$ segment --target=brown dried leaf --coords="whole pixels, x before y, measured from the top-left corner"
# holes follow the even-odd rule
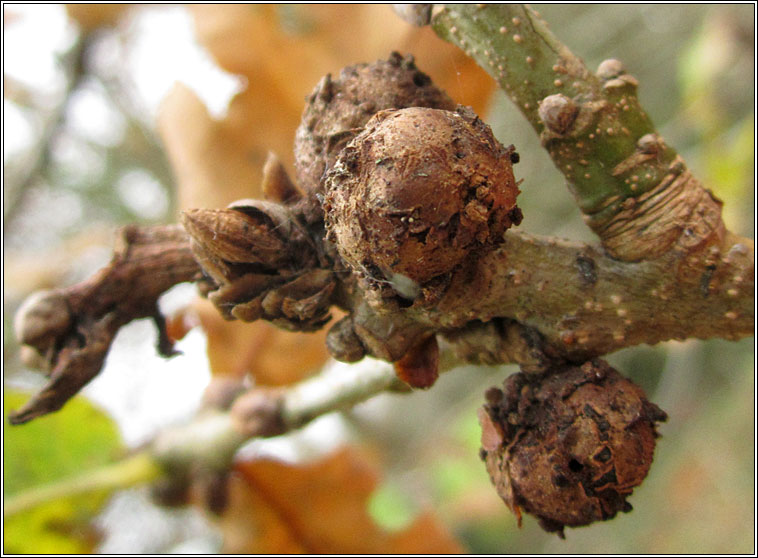
[[[229,507],[221,522],[225,538],[223,551],[231,553],[407,554],[426,553],[437,554],[462,552],[462,548],[444,528],[428,513],[420,517],[405,532],[388,533],[377,526],[367,513],[367,502],[378,481],[376,472],[367,460],[354,450],[345,448],[318,462],[308,465],[292,465],[270,460],[261,460],[239,463],[231,480]]]
[[[208,355],[213,374],[240,378],[248,373],[253,377],[257,385],[275,386],[292,384],[317,371],[328,358],[325,342],[326,331],[322,330],[314,333],[295,333],[283,330],[263,321],[248,323],[237,321],[230,322],[223,319],[216,308],[208,300],[198,300],[195,305],[200,321],[207,335]]]
[[[66,9],[68,16],[77,22],[82,29],[86,31],[90,31],[99,27],[113,25],[130,6],[125,4],[67,4]]]
[[[266,137],[258,127],[252,128],[245,134],[229,127],[228,120],[216,121],[211,117],[202,101],[185,85],[177,83],[162,102],[158,119],[159,130],[175,175],[180,208],[223,208],[236,199],[259,196],[262,167],[267,151],[263,151],[259,160],[250,146],[250,136],[260,135],[260,142],[264,142]]]

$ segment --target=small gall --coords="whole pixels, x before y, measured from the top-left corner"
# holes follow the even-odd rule
[[[377,286],[390,283],[400,275],[422,287],[431,280],[449,273],[469,257],[483,252],[502,242],[505,230],[520,221],[515,199],[519,191],[512,170],[514,146],[504,147],[494,137],[489,127],[470,110],[462,107],[455,112],[428,108],[412,108],[380,111],[343,150],[325,180],[326,195],[324,204],[326,229],[335,239],[338,252],[344,261],[358,273]],[[377,159],[389,161],[405,161],[403,165],[375,165]]]
[[[596,359],[579,366],[561,367],[535,377],[522,372],[509,376],[500,390],[491,389],[479,416],[483,428],[481,453],[491,480],[500,496],[518,519],[522,511],[536,517],[544,530],[562,535],[565,527],[577,527],[613,518],[618,512],[629,512],[631,508],[626,499],[646,477],[652,463],[657,437],[656,424],[666,420],[666,414],[647,399],[641,389],[603,361]]]
[[[724,315],[725,318],[731,320],[735,320],[738,316],[738,314],[736,312],[732,311],[727,311]]]
[[[513,37],[513,41],[518,44],[521,44],[523,39],[522,39],[521,35],[517,34],[516,33]]]
[[[512,24],[513,22],[514,26],[519,26],[521,22],[520,18],[516,17],[513,17],[512,20]]]
[[[564,135],[571,130],[579,112],[579,108],[573,100],[561,94],[556,94],[545,97],[540,103],[539,108],[539,115],[548,130],[560,135]]]
[[[596,74],[600,79],[609,80],[617,77],[625,73],[626,71],[622,62],[615,59],[607,59],[599,64]]]
[[[502,34],[506,34],[508,30],[507,29],[505,26],[501,26],[499,30],[500,33]]]
[[[324,193],[323,177],[334,164],[340,152],[377,111],[398,107],[421,106],[455,111],[456,105],[445,92],[434,85],[429,77],[417,68],[412,56],[403,56],[395,52],[386,60],[380,60],[371,64],[359,64],[344,68],[338,77],[333,79],[329,74],[320,82],[309,98],[295,136],[295,157],[296,183],[304,190],[315,197]],[[320,217],[321,211],[314,211]]]

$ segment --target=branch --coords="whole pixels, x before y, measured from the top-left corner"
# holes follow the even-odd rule
[[[704,250],[715,244],[727,249],[725,228],[721,218],[721,202],[713,197],[688,170],[683,160],[658,134],[637,98],[637,80],[628,74],[618,60],[605,60],[594,74],[550,32],[546,24],[535,11],[522,5],[507,4],[489,5],[447,5],[438,10],[432,21],[435,31],[443,38],[459,46],[493,76],[535,129],[559,170],[563,173],[589,225],[599,235],[606,250],[618,259],[626,261],[653,259],[671,250]]]
[[[116,330],[132,319],[153,315],[162,331],[154,300],[174,283],[199,278],[198,263],[206,274],[200,286],[226,318],[247,321],[265,319],[290,330],[315,331],[328,323],[330,306],[338,306],[350,314],[332,326],[326,342],[335,359],[353,363],[367,354],[395,363],[398,375],[414,387],[429,387],[437,376],[437,333],[456,346],[460,358],[475,362],[515,362],[539,372],[557,361],[579,362],[631,345],[692,337],[738,339],[753,333],[754,242],[727,232],[720,216],[720,204],[692,177],[678,157],[654,132],[632,92],[636,82],[610,61],[596,77],[549,33],[537,16],[525,7],[505,6],[467,6],[438,9],[433,21],[438,32],[448,34],[495,69],[505,90],[510,89],[570,180],[576,174],[565,165],[581,165],[598,156],[598,172],[575,183],[579,203],[603,242],[603,248],[539,238],[508,231],[503,245],[482,244],[473,252],[458,249],[462,256],[442,272],[415,253],[446,231],[432,227],[436,235],[420,234],[413,213],[393,215],[393,234],[378,226],[372,240],[390,242],[377,248],[366,242],[360,229],[346,240],[361,237],[367,254],[384,254],[378,266],[361,256],[348,263],[338,234],[336,246],[327,238],[318,196],[297,190],[277,165],[270,165],[265,179],[272,201],[242,200],[223,210],[190,210],[182,218],[192,244],[176,228],[169,248],[182,264],[157,253],[149,264],[136,262],[127,275],[145,280],[137,289],[127,281],[114,290],[109,268],[87,283],[41,298],[54,312],[36,306],[41,334],[20,335],[44,357],[53,377],[44,392],[11,419],[19,423],[57,408],[98,372]],[[341,206],[334,192],[358,153],[355,143],[373,136],[363,132],[337,156],[338,164],[328,173],[327,212]],[[406,255],[423,284],[409,278],[393,252],[394,234],[410,238]],[[466,226],[491,221],[482,217],[483,202],[467,200]],[[449,121],[465,122],[488,138],[484,124],[465,110]],[[509,212],[503,218],[517,223],[521,216],[509,197],[497,206]],[[624,177],[645,167],[655,184]],[[497,151],[497,162],[517,161],[511,148]],[[477,239],[487,231],[457,227],[458,232]],[[367,172],[389,158],[369,157]],[[404,112],[409,118],[432,114],[426,110]],[[93,315],[88,319],[70,320],[68,306],[73,314]],[[326,214],[326,228],[334,233],[335,219]],[[424,182],[435,167],[411,178]],[[374,118],[373,132],[379,133],[383,120]],[[475,195],[487,201],[487,188],[480,188]],[[390,125],[405,120],[382,115]],[[574,95],[555,98],[557,88]],[[387,66],[404,68],[395,57]],[[172,273],[155,275],[157,269],[172,269]],[[553,76],[557,73],[572,80],[568,83]],[[499,244],[503,232],[493,235]]]
[[[443,298],[436,307],[412,313],[439,330],[453,330],[452,339],[459,339],[462,335],[458,330],[475,318],[475,329],[481,333],[481,323],[504,317],[539,332],[544,351],[575,362],[580,362],[630,346],[645,343],[652,344],[671,339],[722,337],[726,339],[738,339],[753,334],[754,312],[753,296],[754,278],[752,241],[734,238],[725,252],[713,248],[705,261],[674,253],[653,261],[622,263],[608,256],[602,249],[584,244],[508,232],[503,247],[457,272]],[[489,356],[486,361],[504,361],[507,357]],[[508,342],[503,341],[501,351],[509,349]]]
[[[74,92],[78,89],[86,76],[86,60],[92,44],[92,36],[86,35],[78,38],[62,61],[69,67],[69,74],[67,83],[60,102],[46,122],[33,153],[20,176],[13,181],[9,180],[5,183],[6,198],[3,210],[4,222],[2,231],[8,231],[22,206],[30,187],[39,176],[44,173],[50,161],[53,146],[65,124],[66,113]]]
[[[116,490],[147,483],[202,481],[210,475],[223,473],[229,469],[236,452],[243,444],[254,438],[277,436],[301,427],[318,417],[337,410],[345,410],[384,391],[393,390],[404,391],[403,386],[397,379],[391,364],[366,358],[360,365],[337,369],[333,367],[319,375],[283,390],[256,388],[239,396],[230,411],[206,409],[187,424],[163,430],[147,447],[123,460],[80,476],[66,479],[14,495],[5,503],[3,514],[6,519],[45,503],[58,499],[101,491]]]
[[[123,460],[94,471],[89,471],[81,476],[63,480],[55,483],[37,487],[12,496],[6,500],[3,509],[3,518],[6,519],[45,503],[65,498],[107,490],[123,489],[155,480],[161,475],[161,470],[150,456],[145,453],[137,453]]]
[[[113,258],[109,265],[88,280],[65,289],[34,293],[17,312],[15,327],[19,341],[30,347],[35,363],[49,371],[50,381],[27,404],[9,416],[11,423],[19,424],[58,409],[99,372],[115,335],[122,326],[135,319],[152,317],[159,329],[159,352],[166,357],[174,354],[172,344],[165,331],[165,324],[157,306],[159,296],[174,285],[199,278],[200,269],[192,256],[187,235],[180,226],[172,225],[152,227],[127,226],[120,231]]]
[[[691,337],[738,339],[753,334],[753,242],[735,238],[726,253],[713,248],[705,262],[675,252],[660,260],[623,264],[593,246],[508,232],[504,245],[456,270],[445,293],[435,306],[416,304],[406,308],[395,299],[377,298],[377,292],[351,275],[337,275],[324,269],[302,270],[285,279],[272,274],[245,273],[215,292],[215,300],[229,315],[247,319],[266,318],[296,329],[320,326],[331,304],[338,304],[351,315],[333,325],[327,340],[330,351],[339,360],[356,361],[367,353],[402,366],[404,356],[425,344],[418,344],[438,332],[444,335],[464,362],[515,363],[541,371],[554,360],[582,361],[632,345]],[[153,317],[162,332],[162,321],[156,306],[157,297],[176,283],[200,278],[188,238],[178,227],[130,228],[123,231],[123,242],[110,265],[88,281],[72,287],[35,296],[20,309],[17,325],[20,341],[32,346],[52,372],[50,383],[23,408],[11,415],[11,422],[20,423],[57,409],[98,373],[117,330],[133,319]],[[269,237],[265,229],[256,229],[253,240],[238,237],[247,222],[224,218],[226,210],[193,210],[193,230],[207,230],[206,238],[213,236],[209,223],[235,224],[235,228],[217,227],[216,242],[225,247],[227,258],[235,245],[225,242],[234,237],[240,246],[253,246],[247,253],[258,261],[253,244]],[[251,264],[217,261],[213,270],[224,269],[232,276]],[[160,349],[165,356],[173,353],[164,333]],[[289,251],[283,249],[266,257],[278,258]]]

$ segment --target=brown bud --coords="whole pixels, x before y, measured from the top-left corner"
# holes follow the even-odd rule
[[[425,108],[410,108],[379,112],[341,153],[335,166],[327,176],[325,208],[327,230],[343,259],[354,269],[377,284],[390,284],[401,297],[414,298],[425,283],[454,269],[465,259],[502,242],[505,229],[521,220],[516,204],[518,190],[512,169],[513,147],[505,148],[495,139],[490,129],[467,108],[454,112]]]
[[[16,336],[20,343],[33,346],[43,353],[54,343],[56,339],[65,334],[72,327],[71,313],[65,297],[57,291],[44,290],[35,292],[24,301],[16,313],[14,321],[14,328]]]
[[[295,140],[295,163],[298,183],[306,190],[312,192],[323,192],[321,181],[324,175],[333,165],[340,151],[365,125],[376,112],[387,109],[420,106],[453,110],[456,105],[446,94],[432,83],[430,78],[416,67],[412,56],[403,57],[395,51],[388,60],[381,60],[371,64],[360,64],[344,68],[336,80],[328,76],[321,81],[308,99]]]
[[[562,534],[564,526],[579,526],[614,517],[617,512],[632,510],[626,499],[645,478],[651,465],[657,436],[656,423],[666,419],[665,413],[646,399],[643,391],[604,362],[596,359],[579,367],[567,367],[539,377],[516,374],[506,380],[503,391],[489,390],[487,403],[480,417],[483,429],[483,455],[491,478],[503,500],[520,517],[521,509],[536,516],[544,529]]]
[[[231,282],[241,274],[248,272],[250,264],[269,271],[285,269],[289,271],[304,267],[314,261],[315,255],[310,248],[304,234],[286,208],[280,204],[259,200],[240,200],[230,205],[228,209],[190,209],[182,213],[182,223],[192,239],[193,252],[205,271],[220,285]]]
[[[421,27],[428,25],[431,22],[432,4],[392,4],[393,10],[401,19],[414,26]]]
[[[286,243],[275,230],[276,226],[269,220],[248,215],[242,212],[229,209],[191,209],[184,212],[182,218],[183,224],[195,242],[203,246],[208,252],[221,260],[231,263],[261,263],[269,267],[274,268],[283,263],[288,256]]]
[[[655,133],[648,133],[639,138],[636,145],[637,148],[641,153],[651,155],[657,155],[666,148],[665,143],[662,137]]]
[[[394,363],[395,372],[399,379],[414,388],[429,388],[435,383],[439,375],[439,347],[435,335],[431,335],[418,344],[413,347],[398,361]]]
[[[326,338],[326,345],[329,352],[333,358],[342,362],[356,362],[362,359],[366,354],[366,350],[354,329],[352,318],[351,316],[346,316],[334,324],[330,329]]]
[[[221,375],[217,375],[212,377],[210,382],[204,391],[202,400],[203,406],[223,410],[228,409],[239,395],[244,392],[245,388],[242,379],[233,376],[229,377]]]
[[[579,113],[579,107],[573,100],[561,94],[555,94],[544,98],[540,103],[538,111],[541,120],[549,130],[559,135],[564,135],[570,131],[574,124]]]
[[[291,203],[299,199],[303,194],[290,179],[282,162],[274,152],[269,151],[264,165],[263,172],[262,190],[265,199],[280,203]]]
[[[274,389],[255,388],[238,397],[232,406],[230,412],[235,430],[246,437],[269,437],[281,434],[286,431],[281,415],[282,401],[281,391]]]

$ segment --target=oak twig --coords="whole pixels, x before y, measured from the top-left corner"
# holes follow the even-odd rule
[[[589,225],[599,236],[605,249],[616,258],[627,262],[653,259],[672,251],[700,252],[700,261],[707,259],[706,252],[714,245],[726,254],[735,242],[747,246],[745,239],[729,240],[721,216],[721,203],[692,175],[681,158],[658,134],[637,98],[637,80],[627,73],[620,60],[605,60],[593,74],[583,62],[555,37],[535,11],[523,5],[505,4],[495,5],[447,5],[438,10],[431,23],[438,35],[463,49],[491,74],[535,129],[559,170],[563,173]]]
[[[112,262],[88,280],[65,289],[35,293],[19,308],[15,323],[17,337],[32,351],[31,358],[49,373],[50,380],[29,402],[9,416],[10,423],[19,424],[58,409],[100,371],[113,339],[120,328],[134,319],[152,317],[159,330],[159,352],[166,357],[174,354],[172,344],[165,331],[165,325],[157,306],[158,297],[175,284],[200,278],[200,268],[192,256],[187,235],[179,225],[149,227],[127,226],[120,231]]]

